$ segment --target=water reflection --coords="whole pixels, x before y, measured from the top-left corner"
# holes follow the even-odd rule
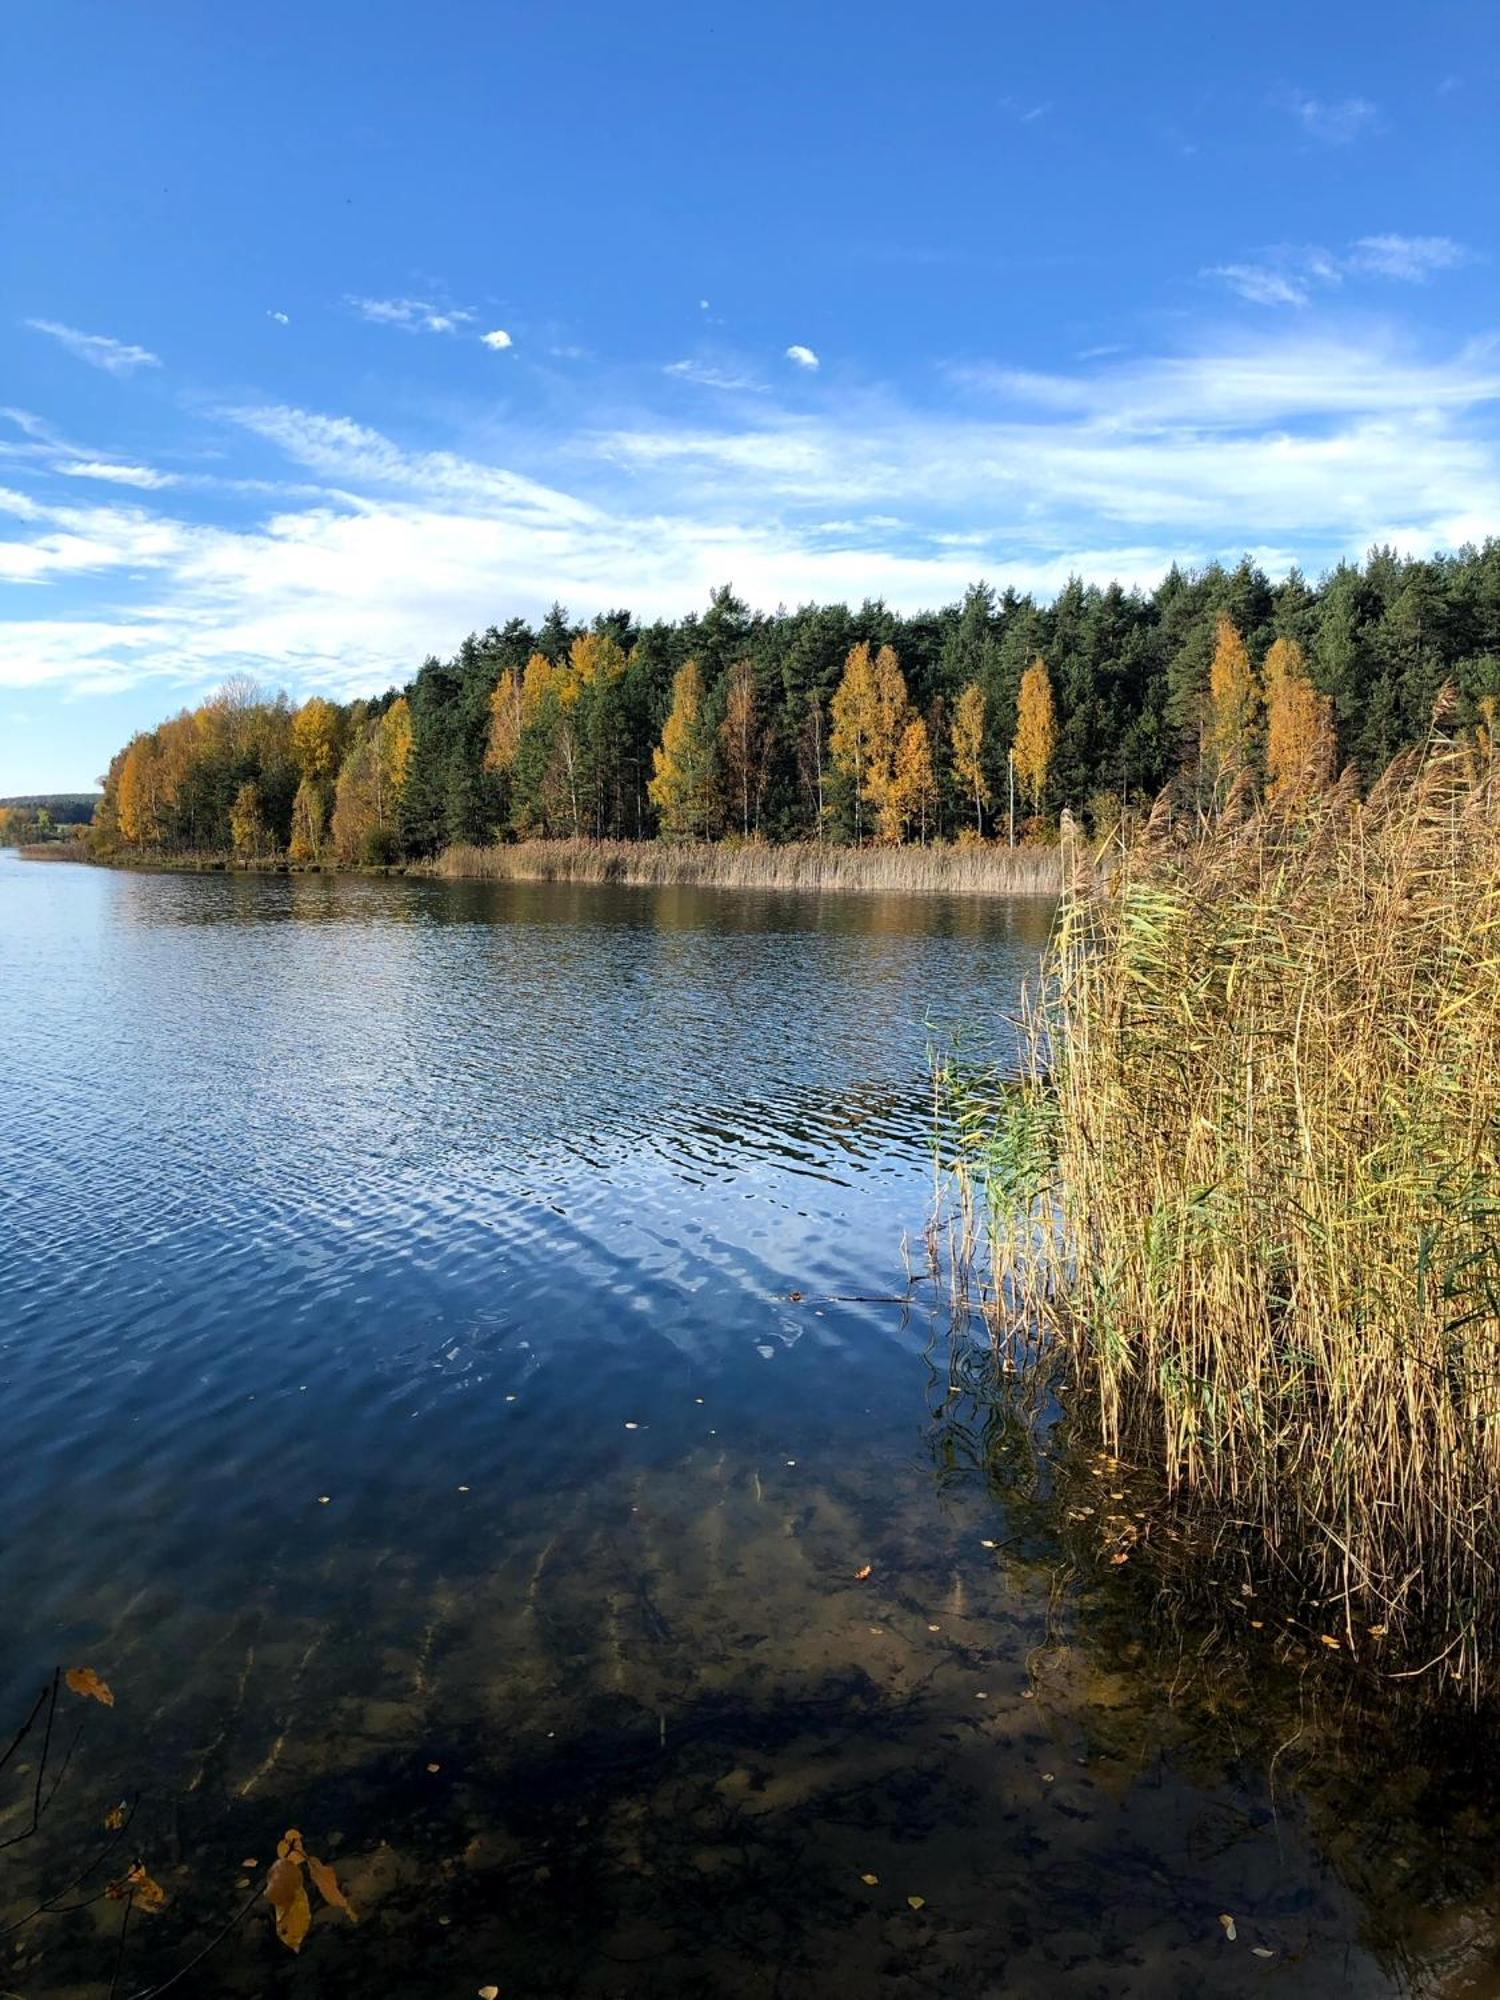
[[[214,1955],[198,1993],[622,1995],[1051,1995],[1443,1992],[1456,1977],[1487,1979],[1491,1798],[1465,1734],[1381,1732],[1233,1617],[1154,1595],[1141,1570],[1102,1563],[1086,1494],[1097,1468],[1052,1407],[1023,1404],[939,1299],[909,1299],[899,1245],[928,1211],[926,1019],[993,1023],[1041,944],[1035,909],[324,879],[113,876],[0,862],[0,1029],[8,1114],[0,1128],[3,1694],[15,1713],[55,1659],[91,1661],[114,1685],[36,1849],[0,1857],[0,1920],[76,1848],[100,1803],[142,1787],[141,1842],[174,1900],[134,1938],[131,1980],[167,1976],[234,1910],[243,1863],[294,1823],[332,1854],[367,1920],[354,1932],[321,1925],[294,1963],[259,1912]],[[110,1905],[26,1931],[10,1980],[28,1998],[108,1994]]]

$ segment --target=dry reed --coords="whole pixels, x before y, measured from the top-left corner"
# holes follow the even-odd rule
[[[1028,1007],[1030,1060],[1021,1087],[989,1105],[982,1156],[998,1291],[1016,1324],[1045,1324],[1074,1381],[1094,1398],[1105,1448],[1159,1463],[1170,1488],[1210,1499],[1257,1539],[1268,1564],[1309,1602],[1324,1643],[1413,1672],[1431,1665],[1479,1690],[1493,1684],[1500,1592],[1500,786],[1462,744],[1440,740],[1398,761],[1363,802],[1350,778],[1323,795],[1237,813],[1178,837],[1164,808],[1102,883],[1082,856],[1069,878],[1042,985]]]
[[[911,894],[1057,896],[1062,885],[1059,848],[1011,849],[994,845],[913,846],[852,848],[827,844],[714,843],[697,845],[656,842],[562,840],[448,848],[428,870],[444,877],[509,881],[609,883],[816,891],[880,891]]]

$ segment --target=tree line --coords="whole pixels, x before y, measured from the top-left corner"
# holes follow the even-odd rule
[[[1274,584],[1255,563],[1172,571],[1149,593],[1069,582],[1051,604],[979,583],[947,609],[905,617],[879,602],[754,613],[725,586],[699,615],[641,624],[621,609],[578,624],[558,605],[536,627],[519,617],[467,639],[451,660],[428,659],[405,688],[346,704],[315,696],[298,706],[234,679],[205,703],[131,739],[110,764],[92,838],[99,851],[211,852],[350,865],[432,856],[447,845],[519,838],[820,839],[854,843],[1045,837],[1065,806],[1102,831],[1173,781],[1206,796],[1242,769],[1272,787],[1318,761],[1376,773],[1425,734],[1439,689],[1452,684],[1466,724],[1489,731],[1500,694],[1500,540],[1416,560],[1382,548],[1312,584],[1298,570]]]

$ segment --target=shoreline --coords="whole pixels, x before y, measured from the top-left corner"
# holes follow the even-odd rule
[[[483,847],[457,845],[428,860],[344,866],[328,862],[292,862],[284,856],[249,858],[220,854],[120,854],[98,856],[61,846],[22,847],[16,851],[26,860],[65,861],[145,872],[393,876],[435,880],[774,890],[807,893],[865,893],[1056,898],[1062,890],[1062,859],[1059,847],[1018,849],[984,846],[851,848],[811,843],[673,845],[665,842],[586,841],[520,841]]]

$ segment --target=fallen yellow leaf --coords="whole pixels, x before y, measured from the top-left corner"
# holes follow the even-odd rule
[[[1232,1915],[1224,1914],[1219,1917],[1219,1921],[1229,1942],[1234,1942],[1237,1938],[1237,1929],[1235,1920]]]
[[[868,1886],[878,1886],[878,1876],[872,1873],[863,1873],[860,1878],[863,1883]]]
[[[912,1895],[907,1898],[908,1906],[915,1911],[920,1911],[925,1905],[925,1898],[919,1895]]]
[[[118,1831],[123,1827],[127,1816],[127,1808],[126,1803],[122,1801],[108,1811],[104,1819],[104,1825],[107,1830]]]
[[[489,1984],[478,1989],[477,2000],[499,2000],[500,1989],[495,1984]]]
[[[854,1580],[859,1581],[863,1581],[869,1578],[872,1573],[872,1565],[867,1563],[857,1570],[854,1574]]]
[[[357,1915],[347,1900],[337,1880],[334,1868],[317,1857],[309,1855],[307,1859],[308,1872],[324,1901],[343,1912],[352,1923],[358,1921]]]
[[[91,1667],[75,1667],[67,1670],[64,1677],[69,1689],[80,1696],[93,1699],[106,1706],[113,1707],[115,1698],[110,1688]]]

